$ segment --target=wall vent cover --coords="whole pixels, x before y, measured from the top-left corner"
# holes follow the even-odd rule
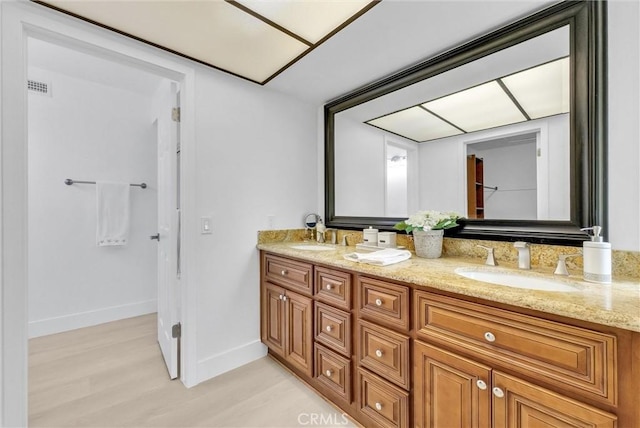
[[[27,85],[28,90],[34,92],[44,95],[50,95],[50,84],[46,82],[37,81],[33,80],[28,80]]]

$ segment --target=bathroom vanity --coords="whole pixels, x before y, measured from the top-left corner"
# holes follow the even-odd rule
[[[354,247],[328,246],[327,251],[307,250],[287,242],[258,244],[261,254],[261,334],[271,356],[362,425],[372,427],[540,426],[640,427],[640,306],[637,282],[616,281],[610,288],[574,280],[575,292],[540,291],[495,285],[466,278],[455,273],[456,268],[484,269],[478,259],[446,258],[431,260],[414,258],[392,266],[380,267],[344,261],[343,255]],[[544,277],[548,273],[529,273]]]

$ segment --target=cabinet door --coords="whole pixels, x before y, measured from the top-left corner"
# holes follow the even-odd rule
[[[310,377],[312,376],[312,347],[313,343],[312,314],[312,299],[297,294],[292,292],[286,292],[286,337],[285,358],[292,364],[301,370]]]
[[[430,345],[414,341],[414,427],[426,428],[485,427],[490,427],[491,417],[491,401],[490,392],[491,368]]]
[[[285,305],[283,300],[285,293],[284,289],[265,281],[262,288],[263,293],[262,298],[262,312],[261,329],[262,341],[274,352],[279,355],[284,355],[285,341]]]
[[[616,426],[616,416],[580,402],[561,395],[500,372],[493,371],[493,397],[494,419],[493,424],[494,428],[513,427],[575,427],[612,428]]]

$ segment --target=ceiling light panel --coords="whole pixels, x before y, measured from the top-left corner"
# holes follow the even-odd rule
[[[46,1],[51,5],[117,30],[214,66],[258,82],[264,81],[294,59],[307,50],[308,46],[255,17],[226,2],[220,1],[192,1],[188,0],[154,1],[115,1],[75,0],[73,1]]]
[[[548,63],[505,77],[502,81],[532,119],[569,112],[570,65],[568,57]]]
[[[421,108],[417,106],[411,108],[387,115],[367,122],[369,124],[393,133],[418,142],[437,139],[461,134],[462,132],[449,124]]]
[[[236,1],[313,44],[318,42],[365,7],[370,4],[370,0],[312,1],[308,0],[304,1],[260,0],[241,0]]]
[[[487,83],[452,94],[423,104],[425,108],[433,112],[444,119],[469,132],[496,127],[519,122],[527,120],[496,81],[492,81]]]

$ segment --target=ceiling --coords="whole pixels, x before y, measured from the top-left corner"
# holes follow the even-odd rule
[[[320,105],[374,81],[457,46],[551,5],[557,1],[539,0],[461,0],[457,1],[437,0],[383,0],[327,39],[322,39],[303,56],[283,70],[269,77],[265,87],[288,94],[298,99]],[[324,5],[336,3],[336,0],[299,1],[287,0],[241,1],[231,7],[240,11],[244,7],[259,9],[260,4],[274,3],[295,5],[308,4]],[[153,7],[170,4],[188,5],[194,3],[212,4],[226,3],[221,1],[159,0],[145,1],[124,1],[111,3],[132,5],[144,3]],[[200,17],[192,15],[193,21],[190,31],[202,40],[194,49],[209,45],[205,37],[215,37],[229,44],[229,39],[222,33],[205,32],[199,35],[197,23],[201,21]],[[53,1],[47,2],[59,7],[71,4],[91,9],[104,2],[84,0],[80,1]],[[233,47],[234,56],[242,60],[253,55],[255,48],[240,44]],[[307,34],[302,35],[308,23],[300,27],[295,27],[295,22],[289,24],[292,33],[299,32],[302,38],[315,39]],[[280,53],[267,50],[259,52],[259,59],[271,62],[270,55],[281,57]],[[173,36],[179,36],[174,27],[167,25],[164,31]],[[143,19],[135,22],[136,27],[143,28],[150,24]],[[359,1],[360,11],[372,5],[369,1]],[[266,74],[249,79],[258,81],[278,67],[274,66]],[[301,17],[301,12],[292,12],[290,16]],[[253,19],[252,15],[244,13],[248,17]],[[195,51],[188,51],[192,56]]]
[[[216,0],[120,1],[89,0],[47,0],[38,2],[196,61],[260,84],[266,83],[377,3],[369,0],[313,1]]]

